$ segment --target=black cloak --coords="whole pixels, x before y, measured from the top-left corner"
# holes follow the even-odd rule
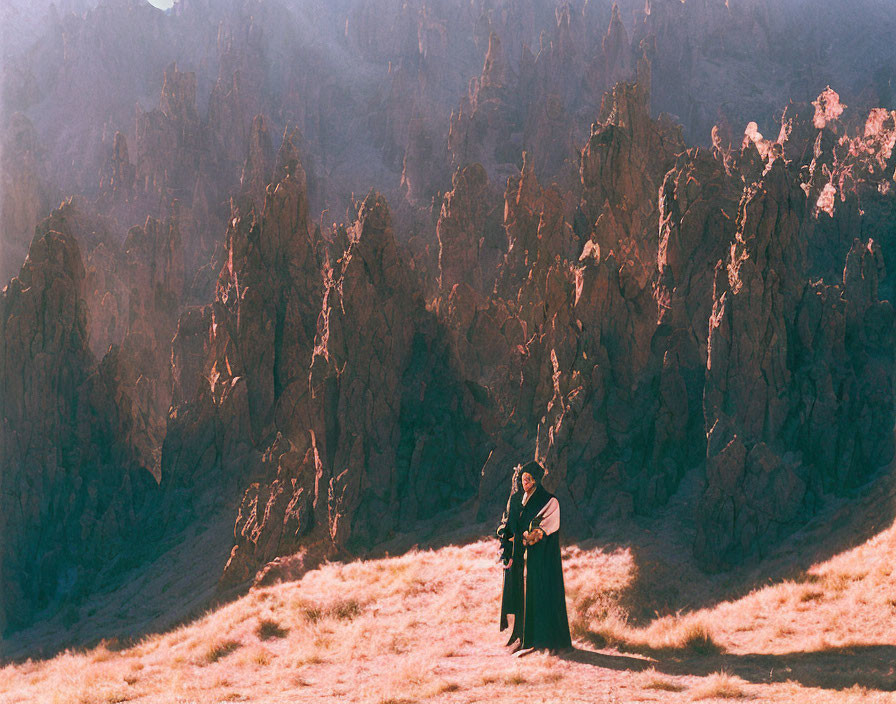
[[[500,619],[500,630],[505,630],[508,626],[508,615],[514,615],[514,636],[521,637],[522,633],[517,630],[522,621],[524,601],[524,547],[521,542],[523,529],[519,527],[519,522],[524,492],[516,488],[511,494],[503,517],[497,531],[502,550],[501,559],[505,565],[512,559],[510,567],[504,570],[504,578]]]
[[[535,544],[527,547],[522,544],[522,534],[537,527],[537,515],[553,497],[539,484],[525,505],[521,504],[525,493],[521,491],[514,492],[509,498],[506,511],[498,532],[505,550],[504,555],[512,557],[514,563],[504,572],[504,588],[502,596],[501,631],[508,627],[507,615],[514,614],[514,635],[522,638],[523,648],[563,649],[571,646],[571,642],[566,607],[558,531],[551,533]]]

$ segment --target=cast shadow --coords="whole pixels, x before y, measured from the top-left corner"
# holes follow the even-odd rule
[[[891,527],[896,519],[896,469],[892,466],[882,470],[867,483],[843,497],[830,498],[824,507],[800,528],[761,555],[753,555],[728,570],[713,573],[705,571],[693,556],[695,488],[684,488],[683,493],[691,492],[690,496],[673,497],[661,516],[650,518],[635,517],[626,525],[609,526],[602,530],[598,526],[597,537],[577,544],[586,549],[598,547],[605,552],[624,550],[630,552],[635,569],[632,580],[625,590],[624,598],[633,624],[642,626],[660,616],[714,607],[718,604],[738,599],[755,590],[788,580],[815,584],[819,578],[809,572],[813,566],[856,547]]]
[[[659,672],[675,676],[707,676],[721,670],[754,684],[771,684],[791,681],[807,687],[835,690],[842,690],[857,686],[873,690],[888,692],[896,691],[896,645],[858,645],[856,646],[815,651],[774,654],[732,654],[726,653],[704,656],[675,657],[668,654],[642,658],[623,654],[609,654],[576,648],[561,655],[562,659],[606,669],[630,671],[641,671],[652,667]]]

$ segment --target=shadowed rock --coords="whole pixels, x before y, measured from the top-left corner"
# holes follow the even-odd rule
[[[39,231],[19,276],[12,280],[0,299],[0,535],[4,536],[0,550],[0,629],[5,632],[25,626],[41,609],[59,609],[61,605],[75,603],[97,587],[95,578],[101,571],[110,576],[139,559],[147,505],[156,495],[156,483],[127,441],[132,422],[116,381],[113,361],[106,359],[97,367],[88,345],[88,314],[84,296],[85,272],[77,242],[70,236],[50,230]]]
[[[894,456],[890,429],[894,420],[892,347],[893,313],[891,304],[877,300],[876,283],[881,269],[879,248],[857,242],[849,253],[842,286],[808,282],[805,243],[800,230],[806,214],[805,195],[788,177],[781,160],[776,160],[759,183],[746,191],[739,207],[737,235],[728,258],[717,267],[709,335],[705,401],[707,435],[707,486],[700,503],[696,555],[713,567],[723,566],[765,549],[813,512],[827,492],[839,493],[858,483]]]

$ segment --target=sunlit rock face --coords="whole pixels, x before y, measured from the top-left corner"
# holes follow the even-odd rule
[[[323,283],[312,233],[308,227],[305,175],[300,163],[292,160],[282,180],[268,186],[262,210],[257,210],[250,197],[232,205],[232,219],[226,234],[226,255],[218,277],[215,302],[200,309],[189,310],[181,317],[173,343],[174,402],[163,453],[163,485],[197,487],[216,474],[227,488],[252,475],[254,463],[279,430],[278,406],[301,394],[313,341]]]
[[[423,3],[418,0],[299,2],[185,0],[163,14],[136,0],[65,3],[59,12],[10,4],[21,27],[46,10],[48,21],[28,51],[15,49],[3,64],[0,287],[15,274],[0,303],[0,468],[2,627],[17,629],[42,609],[78,600],[96,569],[139,526],[155,525],[172,537],[223,513],[234,525],[232,552],[219,586],[245,585],[272,559],[303,550],[308,559],[358,554],[401,533],[423,534],[456,509],[490,521],[506,499],[509,468],[528,457],[540,460],[564,507],[564,529],[573,537],[593,536],[618,517],[660,510],[691,472],[698,558],[712,570],[766,553],[832,496],[861,484],[893,456],[893,267],[896,213],[896,115],[888,92],[894,16],[868,0],[859,12],[735,0]],[[862,34],[885,39],[872,58],[856,47]]]
[[[707,484],[698,507],[697,556],[710,568],[726,567],[748,556],[765,554],[784,536],[811,516],[828,496],[851,490],[893,459],[893,440],[888,428],[894,417],[892,340],[894,322],[884,262],[893,238],[885,217],[894,207],[889,170],[896,133],[890,112],[874,109],[862,123],[845,111],[836,92],[827,87],[811,105],[791,105],[784,111],[780,133],[774,142],[748,132],[741,154],[717,153],[727,169],[744,183],[732,246],[716,266],[709,328],[704,405],[707,439]]]
[[[449,162],[454,169],[475,161],[483,164],[492,178],[504,180],[519,170],[521,152],[526,151],[536,175],[547,182],[557,180],[565,186],[574,186],[578,144],[587,134],[586,129],[599,110],[603,92],[618,81],[631,79],[641,52],[631,45],[617,7],[609,20],[609,25],[599,26],[601,19],[593,4],[581,8],[565,5],[558,8],[552,22],[541,32],[538,45],[524,39],[524,44],[509,42],[499,31],[500,27],[493,25],[480,75],[471,80],[467,93],[451,116],[447,145]]]
[[[500,214],[496,206],[498,199],[483,167],[477,163],[456,172],[452,190],[446,194],[436,229],[439,245],[439,286],[443,294],[448,294],[456,284],[463,284],[486,296],[492,292],[498,263],[506,243],[500,224]]]
[[[692,448],[698,447],[699,351],[687,335],[658,305],[658,277],[665,260],[659,259],[660,189],[664,174],[673,166],[682,141],[676,130],[650,118],[647,105],[648,65],[642,59],[643,84],[618,84],[605,98],[601,114],[582,153],[580,174],[583,197],[574,220],[580,254],[572,261],[568,300],[574,316],[567,327],[578,334],[552,352],[554,392],[539,425],[537,453],[565,484],[586,525],[594,524],[600,515],[621,515],[633,510],[646,511],[666,500],[693,459]],[[564,374],[564,357],[572,360],[572,372]]]
[[[336,231],[328,245],[308,226],[304,174],[293,159],[288,176],[268,188],[263,212],[236,213],[228,233],[228,253],[213,306],[182,315],[174,343],[175,404],[163,453],[163,484],[171,493],[187,487],[196,492],[197,510],[202,510],[205,483],[213,480],[225,493],[242,492],[236,523],[236,542],[222,584],[242,583],[266,562],[308,544],[326,552],[367,546],[474,495],[486,441],[472,417],[471,400],[456,373],[444,334],[398,252],[386,202],[373,194],[362,203],[354,226]]]
[[[508,180],[504,209],[506,252],[498,268],[493,296],[468,276],[494,270],[473,237],[466,237],[462,270],[467,278],[455,283],[454,264],[443,260],[439,308],[455,336],[453,340],[465,370],[488,398],[487,424],[499,431],[498,456],[533,451],[549,469],[548,483],[566,497],[570,530],[586,535],[599,517],[649,509],[665,501],[687,467],[700,460],[702,365],[692,330],[673,331],[670,319],[659,325],[657,282],[660,266],[677,265],[677,239],[665,247],[661,263],[656,236],[660,221],[659,194],[665,172],[674,165],[682,142],[676,130],[649,117],[645,88],[637,84],[619,84],[607,98],[601,115],[581,156],[580,203],[556,187],[542,188],[526,155],[520,173]],[[490,462],[483,472],[480,501],[487,505],[501,491],[503,468]],[[440,222],[444,256],[448,217],[457,200],[458,188],[446,198]],[[704,310],[708,312],[711,289],[703,283]],[[666,284],[670,292],[678,289],[667,271]],[[686,245],[693,248],[707,244],[701,240]]]
[[[764,552],[814,513],[826,496],[857,485],[892,457],[893,308],[880,297],[885,273],[880,244],[856,240],[844,254],[845,272],[832,282],[813,280],[808,253],[820,216],[811,203],[814,126],[805,129],[797,110],[785,113],[781,134],[773,142],[749,127],[738,150],[720,126],[713,150],[688,149],[669,120],[653,120],[647,110],[648,63],[641,59],[641,83],[619,84],[608,95],[581,155],[578,195],[541,185],[527,156],[500,198],[481,164],[458,169],[433,226],[439,243],[438,273],[429,307],[396,246],[391,216],[381,196],[370,196],[361,204],[354,225],[334,231],[315,245],[323,288],[314,342],[298,384],[278,402],[274,391],[243,406],[249,428],[273,402],[273,427],[255,436],[255,476],[238,507],[236,543],[223,584],[250,579],[258,565],[295,549],[354,551],[401,530],[434,509],[425,497],[440,496],[440,507],[476,498],[483,517],[501,503],[507,463],[532,452],[548,469],[547,483],[564,498],[570,534],[589,535],[600,521],[663,506],[687,471],[707,468],[698,504],[696,554],[709,569],[723,567]],[[427,467],[434,414],[439,418],[459,460],[452,489]],[[463,470],[479,453],[490,456],[478,477]],[[428,397],[422,426],[408,409]],[[891,158],[884,146],[870,148],[876,165]],[[867,158],[855,173],[873,174]],[[410,385],[425,395],[410,401]]]
[[[815,512],[826,496],[855,487],[892,459],[893,373],[891,304],[882,300],[883,248],[875,240],[853,241],[832,281],[813,280],[808,252],[827,231],[810,203],[813,153],[804,147],[831,125],[805,130],[791,111],[776,141],[748,131],[740,152],[723,145],[720,129],[714,151],[684,150],[679,136],[648,116],[637,85],[617,85],[582,155],[582,201],[572,217],[571,240],[547,234],[563,231],[563,216],[551,223],[534,199],[542,192],[526,166],[519,180],[510,182],[504,216],[509,245],[494,296],[508,298],[527,342],[520,397],[533,405],[513,411],[539,424],[535,454],[549,469],[548,482],[568,496],[570,524],[584,533],[600,518],[663,504],[687,469],[706,463],[707,482],[698,506],[697,556],[710,568],[723,567],[767,551]],[[874,115],[860,138],[843,139],[842,185],[848,193],[861,192],[873,203],[886,191],[890,115]],[[484,304],[468,286],[457,286],[444,308],[450,324],[460,327],[460,359],[477,359],[468,340],[482,340],[475,353],[497,346],[477,331],[480,319],[494,332],[507,329],[494,304]],[[496,399],[506,397],[499,384],[485,377],[481,364],[469,367]],[[472,259],[464,264],[464,272],[477,272]],[[488,492],[501,482],[483,481]],[[875,219],[857,218],[872,228]]]
[[[149,217],[143,226],[133,226],[122,239],[114,216],[105,218],[97,213],[98,205],[72,198],[60,206],[39,226],[39,231],[56,231],[76,242],[83,253],[85,273],[82,292],[90,330],[88,345],[96,359],[104,359],[119,388],[128,399],[120,411],[130,416],[126,439],[140,455],[139,462],[159,478],[159,451],[164,438],[171,395],[170,345],[184,296],[184,261],[178,219],[173,217],[162,222]]]

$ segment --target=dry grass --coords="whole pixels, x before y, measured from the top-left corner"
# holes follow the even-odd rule
[[[743,687],[743,681],[724,672],[717,672],[708,677],[690,692],[692,700],[717,699],[736,699],[748,696]]]
[[[680,692],[687,688],[683,685],[658,672],[655,668],[651,667],[640,674],[637,681],[640,687],[644,689],[668,692]]]
[[[281,627],[277,621],[270,619],[261,619],[256,629],[256,633],[259,639],[264,640],[283,638],[287,636],[288,630]]]
[[[584,640],[599,648],[611,647],[630,652],[655,655],[676,653],[702,655],[717,654],[723,650],[716,641],[706,618],[701,615],[669,616],[656,619],[646,627],[635,627],[630,624],[630,616],[619,593],[616,589],[596,593],[590,588],[583,590],[576,584],[572,585],[571,631],[574,636]]]
[[[212,644],[205,652],[203,656],[204,662],[210,664],[214,663],[225,657],[238,649],[243,645],[239,642],[234,640],[224,640]]]
[[[304,619],[311,623],[316,623],[325,619],[351,620],[362,613],[363,605],[356,599],[337,599],[327,604],[315,603],[308,603],[303,600],[299,599],[296,604],[297,609]]]
[[[723,650],[714,638],[711,628],[706,617],[701,615],[691,615],[683,617],[666,617],[658,620],[642,631],[636,631],[634,638],[636,648],[640,642],[647,651],[661,653],[680,652],[703,656],[717,654]]]
[[[282,704],[297,701],[343,701],[352,703],[485,701],[510,704],[522,696],[544,701],[634,701],[638,699],[682,703],[693,700],[751,698],[757,701],[820,704],[890,701],[872,680],[824,689],[806,680],[806,671],[795,671],[791,682],[769,681],[769,666],[753,667],[740,654],[767,655],[775,668],[777,654],[842,653],[846,663],[861,663],[865,646],[896,642],[896,624],[891,624],[896,595],[890,557],[896,554],[896,535],[890,533],[787,580],[763,586],[740,598],[691,612],[645,618],[652,595],[643,585],[633,554],[624,548],[605,553],[599,548],[566,548],[564,565],[571,627],[579,649],[600,649],[603,660],[563,659],[539,653],[518,660],[500,648],[507,635],[496,632],[500,579],[491,541],[370,561],[326,564],[297,581],[264,587],[176,629],[132,643],[108,640],[89,650],[67,652],[47,661],[32,661],[0,668],[0,703],[103,704],[126,701],[142,704],[236,701]],[[689,671],[687,662],[701,663]]]

